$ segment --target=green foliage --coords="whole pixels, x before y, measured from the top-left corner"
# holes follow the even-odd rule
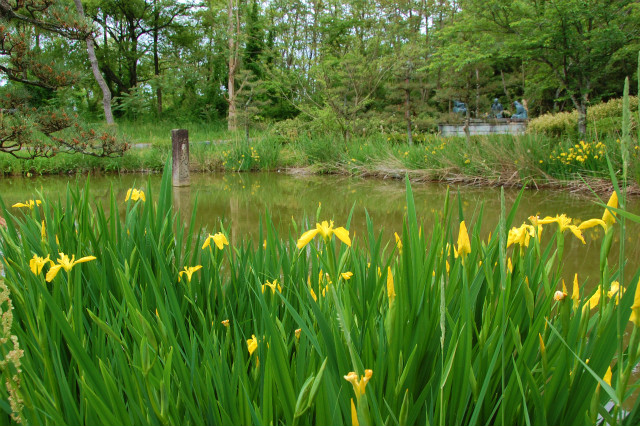
[[[39,208],[8,211],[0,204],[9,227],[0,229],[0,249],[3,254],[4,285],[9,289],[14,334],[21,349],[18,395],[23,399],[22,416],[30,424],[156,424],[160,423],[263,424],[349,424],[352,398],[360,424],[384,425],[398,419],[406,424],[596,424],[599,415],[612,424],[629,422],[619,419],[620,408],[636,385],[630,374],[638,359],[638,327],[633,325],[629,342],[624,336],[634,298],[634,283],[622,295],[606,295],[620,270],[605,262],[597,291],[587,292],[580,281],[563,295],[562,272],[565,259],[576,254],[563,251],[565,238],[575,238],[555,223],[542,224],[549,239],[538,240],[536,232],[525,241],[513,243],[513,216],[519,200],[509,212],[502,197],[502,215],[490,238],[479,233],[481,216],[475,221],[454,215],[451,200],[447,200],[433,229],[426,229],[418,222],[411,189],[407,182],[406,218],[397,244],[386,245],[369,219],[368,231],[347,245],[337,229],[323,239],[321,233],[302,243],[294,239],[312,226],[293,224],[292,237],[278,237],[268,216],[259,226],[259,245],[217,228],[233,245],[203,245],[206,236],[173,212],[169,166],[157,194],[144,187],[146,201],[116,199],[113,192],[107,206],[94,206],[88,188],[66,188],[59,200],[43,199]],[[32,272],[29,263],[36,256],[58,258],[59,251],[79,258],[93,255],[97,258],[62,270],[47,283],[52,265]],[[0,388],[2,421],[8,424],[9,396],[4,386]],[[345,378],[370,374],[367,384],[355,389]],[[590,310],[590,296],[601,291],[598,307]],[[190,276],[179,273],[193,266],[202,266]],[[465,219],[470,232],[466,240],[460,223]],[[319,208],[315,222],[330,217]],[[630,421],[638,417],[638,406],[627,414]],[[617,236],[622,230],[616,223],[608,234]],[[7,349],[2,345],[0,355],[5,360]],[[605,260],[609,252],[602,240]]]
[[[588,130],[589,134],[591,135],[608,136],[612,137],[620,135],[622,130],[621,123],[623,98],[617,98],[590,106],[587,110],[587,116],[589,117]],[[560,138],[566,136],[577,137],[577,125],[578,115],[576,111],[570,112],[548,113],[532,119],[529,122],[527,132],[541,134]],[[633,95],[630,99],[631,111],[637,111],[638,98]],[[631,128],[637,128],[636,117],[630,116]]]
[[[281,145],[277,139],[266,137],[246,141],[236,141],[221,146],[222,168],[229,171],[235,171],[270,170],[278,167]]]

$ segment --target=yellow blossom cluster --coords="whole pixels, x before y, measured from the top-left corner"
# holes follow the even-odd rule
[[[425,146],[425,148],[426,154],[425,152],[424,158],[425,162],[426,162],[430,160],[430,156],[434,156],[436,155],[440,152],[445,150],[446,149],[447,145],[446,141],[444,141],[437,145],[429,145]]]
[[[550,155],[549,158],[552,162],[557,161],[565,165],[581,165],[590,160],[605,160],[606,146],[601,142],[585,142],[581,140],[580,142],[572,146],[567,150],[560,147],[555,148]]]
[[[260,158],[260,156],[257,151],[258,150],[255,150],[253,146],[250,146],[250,155],[252,160],[256,162],[259,162]]]

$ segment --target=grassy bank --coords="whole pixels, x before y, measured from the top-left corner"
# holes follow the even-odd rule
[[[406,220],[394,244],[383,242],[372,222],[363,236],[349,234],[349,223],[314,223],[331,218],[331,212],[317,211],[315,220],[293,222],[289,236],[278,236],[268,218],[259,225],[262,244],[254,245],[237,235],[234,248],[224,228],[201,234],[173,215],[169,169],[158,193],[132,191],[127,201],[111,196],[111,213],[122,203],[127,204],[124,218],[92,207],[88,188],[67,190],[66,202],[43,200],[39,207],[0,208],[9,226],[0,230],[0,248],[5,276],[0,298],[4,328],[0,346],[1,374],[8,387],[0,387],[0,419],[8,425],[10,415],[40,425],[87,424],[355,424],[365,425],[410,424],[594,424],[602,417],[610,424],[638,424],[640,405],[628,399],[637,386],[631,373],[638,359],[640,321],[629,322],[631,307],[640,305],[637,288],[640,270],[630,283],[622,282],[621,265],[609,265],[607,258],[612,238],[624,238],[624,230],[608,211],[597,226],[604,226],[598,289],[586,293],[578,276],[573,284],[560,281],[564,259],[574,254],[563,251],[565,238],[576,238],[582,231],[560,216],[522,225],[512,223],[514,211],[505,211],[504,200],[499,224],[490,235],[479,235],[479,224],[466,223],[452,199],[445,202],[436,225],[427,230],[417,221],[411,188],[407,182]],[[547,246],[537,239],[542,231],[556,235]]]
[[[300,136],[292,140],[287,140],[267,132],[255,135],[247,142],[244,136],[228,133],[218,125],[184,126],[190,130],[190,163],[193,171],[231,171],[288,170],[292,172],[317,173],[332,173],[361,176],[400,177],[408,173],[413,180],[469,183],[482,185],[529,186],[569,186],[587,180],[597,185],[597,179],[606,179],[609,174],[606,157],[608,155],[615,171],[621,169],[620,140],[613,137],[587,141],[528,134],[520,136],[502,135],[472,137],[469,144],[464,138],[443,138],[433,135],[417,135],[415,145],[405,144],[403,135],[391,135],[379,134],[353,139],[346,143],[338,135]],[[96,171],[121,173],[154,170],[161,170],[170,151],[170,129],[176,126],[169,123],[154,127],[144,124],[125,123],[120,129],[128,134],[127,139],[133,146],[123,157],[102,159],[85,156],[72,156],[61,154],[54,158],[20,161],[8,156],[0,157],[0,169],[4,175],[23,175],[69,173]],[[630,146],[630,177],[632,182],[640,182],[639,146],[635,143]]]

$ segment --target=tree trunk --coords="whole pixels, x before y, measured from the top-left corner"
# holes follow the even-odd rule
[[[107,124],[113,124],[114,122],[111,106],[111,93],[99,69],[98,63],[95,52],[93,40],[91,34],[86,40],[88,54],[93,74],[103,93],[103,106],[105,117]],[[81,0],[74,0],[77,11],[81,18],[84,18],[84,13]]]
[[[513,103],[511,97],[508,92],[505,79],[503,70],[502,69],[500,70],[502,83],[503,91],[507,99],[507,104],[509,105],[513,105]]]
[[[129,90],[134,89],[137,85],[137,50],[138,40],[136,36],[134,24],[131,20],[128,25],[129,25],[129,35],[131,46],[130,51],[129,66],[128,64],[129,72]]]
[[[476,90],[475,109],[475,117],[478,118],[479,116],[479,108],[480,94],[479,73],[479,69],[475,67]]]
[[[408,143],[410,146],[413,145],[412,130],[410,101],[409,78],[408,73],[405,80],[406,87],[405,88],[405,117],[407,125],[407,133]]]
[[[578,131],[581,136],[583,136],[586,134],[587,118],[587,111],[586,104],[585,104],[581,102],[579,107],[578,108]]]
[[[156,0],[154,0],[154,19],[153,42],[154,70],[154,74],[156,78],[156,84],[158,84],[156,91],[157,108],[158,118],[162,115],[163,110],[162,99],[162,89],[158,78],[160,74],[159,60],[158,47],[158,42],[159,32],[158,28],[159,24],[159,12],[157,8],[157,4]]]
[[[466,110],[465,122],[464,127],[463,127],[465,135],[466,141],[466,147],[469,148],[470,146],[470,118],[470,114],[468,106]]]
[[[586,135],[587,119],[587,109],[588,95],[581,95],[579,98],[572,94],[571,99],[578,113],[578,131],[581,137],[582,136]]]
[[[228,101],[229,105],[228,112],[228,131],[237,131],[237,102],[235,88],[235,77],[237,65],[237,57],[236,38],[238,33],[234,27],[234,15],[233,11],[234,7],[233,0],[228,0],[228,40],[229,54],[228,77]],[[236,3],[236,21],[238,21],[237,29],[239,32],[239,11]]]

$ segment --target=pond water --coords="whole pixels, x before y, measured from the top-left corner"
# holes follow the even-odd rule
[[[190,187],[174,189],[174,203],[188,221],[197,199],[196,219],[198,227],[210,232],[219,230],[220,222],[231,232],[231,240],[236,243],[241,239],[251,238],[257,243],[259,222],[268,209],[281,236],[287,236],[291,230],[292,218],[300,225],[295,237],[307,228],[301,225],[305,216],[314,219],[318,207],[321,202],[321,219],[334,219],[336,226],[343,226],[352,208],[351,235],[357,238],[366,231],[366,210],[372,219],[375,229],[383,233],[384,238],[393,243],[393,232],[401,233],[402,223],[406,208],[404,182],[399,180],[364,179],[335,176],[295,176],[279,173],[239,173],[233,174],[192,174]],[[584,220],[602,216],[603,209],[596,204],[596,197],[585,193],[577,195],[555,190],[526,190],[518,209],[514,225],[519,226],[530,215],[537,214],[541,217],[565,213],[570,217]],[[567,233],[565,248],[566,267],[563,277],[570,283],[575,272],[579,273],[580,283],[591,287],[597,285],[600,242],[603,235],[602,229],[598,227],[586,231],[586,245]],[[484,240],[496,226],[500,212],[500,188],[450,187],[454,211],[458,212],[456,196],[460,196],[467,225],[473,226],[482,211],[481,234]],[[7,178],[0,179],[0,195],[7,206],[37,197],[38,191],[48,196],[59,197],[68,182],[84,184],[87,177],[57,177]],[[107,202],[111,186],[119,200],[123,200],[129,187],[145,188],[150,185],[153,193],[158,193],[161,175],[132,175],[90,176],[91,190],[98,202]],[[412,186],[418,215],[427,233],[443,207],[447,189],[447,185],[415,183]],[[627,221],[626,248],[627,265],[626,284],[640,265],[640,226]],[[507,209],[511,208],[518,194],[517,190],[505,190]],[[609,260],[612,266],[617,261],[619,240],[615,240]],[[627,209],[636,213],[640,212],[640,200],[632,198]]]

